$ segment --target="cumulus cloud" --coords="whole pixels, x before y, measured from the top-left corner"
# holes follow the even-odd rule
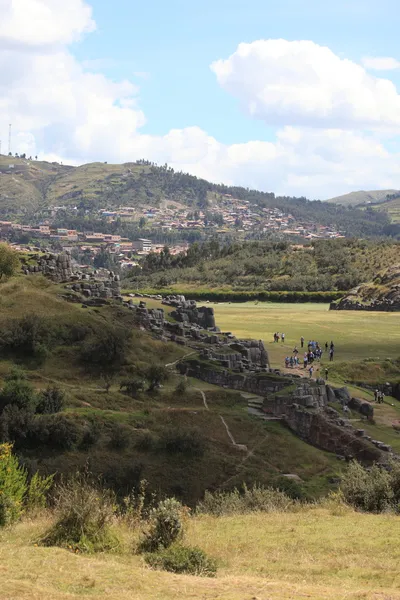
[[[92,17],[92,8],[82,0],[0,0],[0,42],[3,48],[8,46],[13,47],[44,47],[57,44],[66,44],[79,39],[81,35],[95,29],[95,23]]]
[[[362,63],[366,69],[382,71],[389,70],[395,70],[400,68],[400,61],[392,57],[365,57],[362,59]]]
[[[356,127],[400,127],[400,97],[393,83],[389,80],[372,76],[361,66],[349,60],[340,58],[329,49],[310,41],[290,41],[280,40],[261,40],[250,43],[242,43],[229,58],[216,61],[211,66],[219,84],[227,91],[238,98],[247,113],[272,125],[290,125],[332,127],[352,129]]]
[[[214,181],[247,186],[286,194],[325,198],[358,188],[397,187],[400,174],[400,155],[388,152],[382,142],[382,124],[396,126],[400,122],[399,98],[391,81],[370,76],[363,67],[337,57],[328,49],[309,42],[289,42],[278,40],[241,44],[233,55],[211,65],[220,85],[240,99],[246,111],[258,118],[279,125],[273,141],[254,140],[246,143],[225,145],[197,126],[171,130],[165,136],[144,135],[141,130],[146,118],[138,103],[138,88],[129,81],[113,81],[101,73],[101,64],[77,61],[69,50],[69,44],[96,28],[90,6],[83,0],[0,0],[0,137],[5,149],[9,123],[13,124],[13,150],[71,164],[95,161],[123,162],[145,157]],[[363,126],[380,129],[380,138],[367,132]]]

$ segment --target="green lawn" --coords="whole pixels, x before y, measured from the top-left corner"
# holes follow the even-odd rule
[[[300,350],[300,339],[303,335],[305,340],[314,339],[324,344],[333,340],[335,344],[335,361],[344,361],[361,360],[367,358],[382,359],[400,357],[400,315],[396,313],[340,311],[329,311],[329,305],[308,303],[302,304],[266,303],[247,302],[249,303],[228,303],[206,304],[214,307],[217,325],[224,331],[231,331],[238,337],[262,339],[266,343],[272,365],[281,367],[285,356],[292,351],[296,344]],[[273,339],[273,332],[285,332],[285,343],[274,344]]]

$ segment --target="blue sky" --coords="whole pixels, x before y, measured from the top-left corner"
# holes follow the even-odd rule
[[[341,0],[329,3],[318,0],[206,0],[155,0],[145,3],[132,0],[0,0],[0,99],[0,139],[7,140],[9,123],[13,124],[13,150],[75,165],[96,161],[127,162],[143,157],[214,181],[257,188],[283,194],[325,199],[357,189],[396,189],[400,188],[400,45],[398,41],[398,0]]]
[[[327,45],[338,55],[358,61],[364,56],[400,56],[397,19],[398,5],[395,0],[354,0],[327,2],[320,0],[246,0],[156,0],[152,2],[92,0],[93,14],[97,24],[97,31],[75,46],[73,52],[81,60],[104,60],[104,64],[99,63],[100,70],[115,79],[127,77],[140,86],[139,103],[146,113],[147,123],[142,132],[153,134],[165,134],[170,129],[197,125],[223,142],[228,144],[247,141],[251,139],[273,139],[273,129],[243,114],[236,99],[231,97],[219,88],[209,66],[215,60],[232,54],[239,43],[263,39],[311,40],[321,45]],[[148,80],[135,76],[136,72],[148,74]],[[391,79],[399,84],[399,75],[391,73]]]

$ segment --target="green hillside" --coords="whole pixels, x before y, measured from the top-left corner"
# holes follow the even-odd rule
[[[125,288],[142,289],[174,290],[191,293],[199,290],[248,292],[253,291],[315,291],[348,290],[360,283],[370,280],[377,272],[390,266],[398,261],[400,248],[399,243],[379,242],[351,239],[316,241],[310,245],[298,246],[283,242],[250,242],[221,247],[215,240],[203,245],[193,245],[187,252],[174,256],[164,252],[158,255],[150,254],[143,262],[143,271],[131,274],[125,282]]]
[[[382,202],[377,205],[374,205],[374,209],[379,211],[386,212],[390,217],[392,223],[396,224],[400,224],[400,193],[398,196],[392,199],[388,200]]]
[[[148,333],[138,329],[132,312],[118,305],[84,309],[80,303],[69,303],[59,297],[61,289],[38,276],[21,276],[1,284],[0,317],[0,389],[5,386],[15,365],[24,371],[27,385],[39,393],[55,386],[66,394],[63,410],[55,414],[33,414],[19,410],[4,410],[0,416],[0,441],[15,441],[15,449],[28,468],[47,473],[70,472],[89,464],[92,472],[103,477],[106,483],[122,494],[126,493],[144,477],[156,492],[176,495],[191,505],[203,496],[205,489],[222,489],[246,482],[273,483],[284,473],[294,472],[303,480],[306,493],[315,498],[328,489],[342,466],[335,457],[305,443],[277,422],[266,423],[248,415],[247,399],[239,393],[191,380],[183,391],[177,387],[181,379],[173,370],[160,391],[139,391],[129,396],[120,390],[120,382],[137,381],[150,364],[162,366],[173,362],[189,351],[185,347],[156,340]],[[119,340],[125,340],[123,358],[114,366],[110,390],[106,391],[104,378],[93,363]],[[233,445],[221,420],[222,415],[237,443],[248,447],[246,455]],[[201,391],[206,393],[208,410],[204,403]]]
[[[25,217],[25,219],[37,220],[46,208],[53,206],[68,206],[91,212],[103,208],[113,208],[121,206],[151,207],[174,203],[192,207],[211,207],[228,195],[247,202],[259,210],[263,208],[278,208],[302,222],[318,224],[329,227],[335,227],[349,235],[367,236],[384,234],[389,221],[385,214],[374,212],[367,213],[351,207],[347,208],[328,202],[310,201],[305,198],[275,196],[273,192],[262,192],[241,187],[218,185],[185,173],[175,171],[167,166],[157,166],[147,161],[139,161],[117,165],[109,165],[105,163],[94,163],[76,167],[9,157],[2,155],[0,159],[0,215],[9,218]]]
[[[357,206],[366,204],[375,203],[385,202],[387,196],[398,193],[400,192],[397,190],[392,190],[359,191],[353,192],[343,195],[332,198],[326,201],[345,206]]]

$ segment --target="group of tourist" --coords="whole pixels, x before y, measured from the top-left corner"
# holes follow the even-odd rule
[[[274,339],[274,343],[279,343],[280,338],[283,344],[285,340],[285,333],[281,333],[275,332],[273,336]]]
[[[315,370],[313,365],[314,361],[320,361],[323,354],[323,350],[319,342],[314,340],[308,340],[307,349],[304,353],[302,361],[304,370],[308,369],[310,378]],[[295,345],[291,356],[285,356],[284,363],[286,368],[295,368],[300,366],[299,350]],[[331,363],[333,360],[335,350],[335,346],[332,340],[329,345],[328,341],[325,344],[325,352],[328,352],[329,360]],[[278,343],[281,338],[283,343],[285,339],[285,334],[274,333],[274,342]],[[305,344],[305,338],[301,335],[300,342],[301,348],[304,348]],[[328,379],[328,369],[325,367],[325,379]]]

